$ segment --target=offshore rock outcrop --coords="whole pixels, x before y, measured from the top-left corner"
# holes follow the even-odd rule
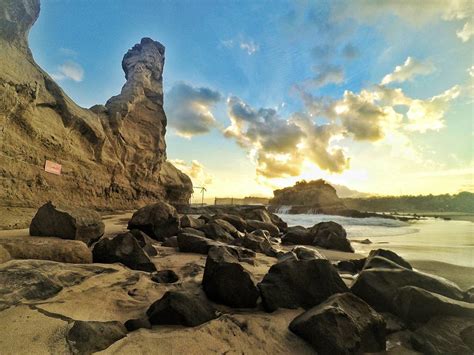
[[[39,0],[3,0],[0,4],[0,79],[0,201],[8,205],[37,206],[49,200],[82,206],[92,206],[101,208],[133,208],[161,198],[175,205],[187,204],[192,191],[192,184],[189,178],[166,160],[166,148],[165,137],[167,120],[163,107],[163,91],[162,76],[166,50],[163,45],[146,37],[125,54],[122,63],[126,81],[120,94],[109,99],[105,105],[97,105],[89,109],[81,108],[70,99],[46,72],[37,65],[28,46],[27,34],[39,15],[40,9]],[[44,166],[46,159],[62,164],[61,175],[45,173]]]

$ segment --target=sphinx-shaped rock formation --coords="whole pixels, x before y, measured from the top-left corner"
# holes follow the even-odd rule
[[[24,206],[37,206],[47,201],[66,202],[70,205],[116,208],[133,208],[162,198],[175,205],[186,204],[192,191],[191,180],[167,161],[165,137],[167,120],[163,107],[163,90],[162,79],[165,47],[157,42],[146,37],[125,54],[122,63],[126,81],[120,94],[111,98],[105,105],[97,105],[89,109],[79,108],[35,62],[28,46],[27,33],[38,17],[40,9],[39,0],[2,0],[0,15],[0,200],[5,204],[20,204]],[[44,171],[46,159],[62,164],[61,175],[50,174]]]

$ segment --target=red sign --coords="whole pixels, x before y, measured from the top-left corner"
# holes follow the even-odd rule
[[[47,172],[58,175],[61,175],[61,168],[62,168],[61,164],[56,163],[48,160],[46,160],[44,169]]]

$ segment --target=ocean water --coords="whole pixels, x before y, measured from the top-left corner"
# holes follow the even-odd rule
[[[370,250],[380,248],[390,249],[408,260],[434,260],[462,266],[474,267],[474,223],[466,221],[448,221],[431,218],[415,221],[405,222],[381,218],[356,218],[326,215],[308,214],[277,214],[291,226],[298,225],[310,227],[317,223],[324,221],[333,221],[339,223],[345,228],[354,248],[358,253],[367,254]],[[362,244],[355,241],[366,239],[371,240],[372,244]]]

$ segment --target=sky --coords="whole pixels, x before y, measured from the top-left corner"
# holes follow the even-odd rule
[[[108,98],[119,93],[125,80],[121,65],[122,56],[143,37],[150,37],[167,47],[164,73],[165,109],[168,118],[167,147],[168,159],[190,176],[196,186],[207,186],[207,197],[271,196],[274,189],[291,185],[299,180],[324,179],[359,191],[382,195],[455,193],[474,190],[473,134],[474,50],[474,5],[470,0],[428,1],[379,0],[335,1],[153,0],[43,0],[39,19],[30,32],[30,45],[35,59],[80,106],[87,107],[106,102]]]

